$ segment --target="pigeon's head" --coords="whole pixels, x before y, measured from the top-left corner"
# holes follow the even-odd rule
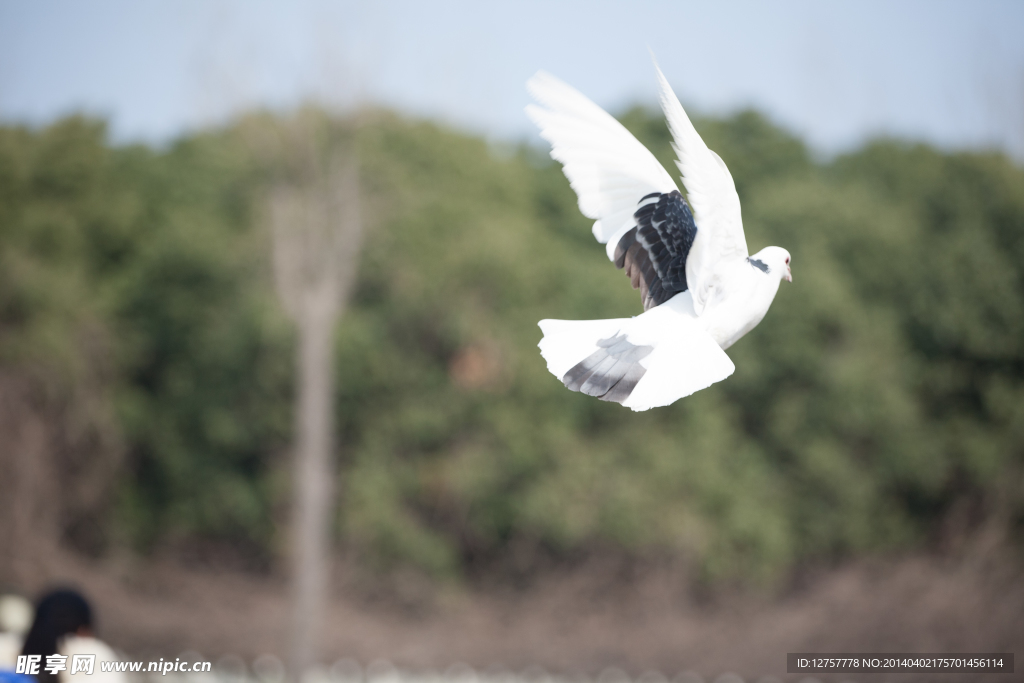
[[[780,247],[771,246],[767,247],[751,258],[756,258],[768,266],[770,274],[778,274],[778,277],[792,283],[792,277],[790,264],[791,260],[791,255],[787,250]]]

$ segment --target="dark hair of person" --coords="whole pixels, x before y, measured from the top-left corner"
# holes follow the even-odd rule
[[[22,651],[22,655],[42,655],[38,679],[40,683],[56,683],[58,677],[45,671],[46,657],[58,653],[59,640],[67,635],[77,633],[83,628],[92,629],[92,615],[90,607],[84,597],[74,590],[63,589],[53,591],[43,596],[37,604],[34,621],[26,637]]]

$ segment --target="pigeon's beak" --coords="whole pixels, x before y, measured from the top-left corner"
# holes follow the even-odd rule
[[[789,282],[792,283],[792,278],[791,271],[790,267],[787,266],[786,273],[785,271],[784,279]]]

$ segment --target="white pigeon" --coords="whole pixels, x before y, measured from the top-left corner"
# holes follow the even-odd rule
[[[653,155],[619,122],[575,89],[543,71],[528,80],[527,89],[542,106],[528,105],[526,114],[541,128],[541,136],[552,144],[551,158],[561,162],[584,215],[596,220],[592,231],[599,242],[607,244],[607,256],[630,277],[633,288],[641,291],[644,313],[633,318],[584,321],[543,320],[538,323],[545,336],[538,345],[550,371],[570,389],[627,406],[636,411],[668,405],[731,375],[736,368],[724,351],[762,321],[783,279],[792,282],[789,252],[774,245],[748,257],[738,195],[725,163],[698,135],[657,64],[661,103],[670,129],[687,199],[682,196],[670,175]]]

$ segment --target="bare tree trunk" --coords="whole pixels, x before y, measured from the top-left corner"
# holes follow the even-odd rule
[[[59,492],[54,464],[54,440],[46,422],[47,414],[42,410],[31,382],[10,372],[1,372],[0,377],[0,437],[4,442],[0,448],[0,541],[0,582],[37,590],[45,579],[48,561],[52,561],[60,536],[57,519]]]
[[[319,627],[322,622],[324,602],[327,595],[327,579],[334,470],[331,464],[333,440],[333,383],[332,340],[333,316],[307,315],[300,328],[300,342],[298,350],[299,385],[297,407],[298,437],[294,485],[295,507],[294,531],[296,538],[292,571],[295,594],[292,655],[294,673],[298,675],[317,661],[319,641]]]
[[[335,469],[330,465],[334,449],[333,428],[334,385],[333,334],[335,323],[343,309],[354,274],[361,238],[361,226],[358,210],[358,174],[354,160],[334,158],[322,165],[313,145],[313,137],[309,129],[299,129],[306,137],[299,142],[308,154],[308,175],[302,185],[278,186],[271,198],[271,215],[274,232],[274,265],[278,293],[299,330],[299,344],[297,357],[299,385],[296,406],[297,439],[295,456],[292,570],[294,605],[290,671],[293,680],[297,680],[318,661],[323,611],[326,602]]]
[[[60,573],[61,553],[69,546],[75,550],[75,523],[90,522],[99,527],[110,495],[110,484],[122,452],[110,414],[104,409],[109,385],[97,369],[104,359],[86,356],[83,361],[84,370],[71,386],[50,369],[19,370],[0,366],[0,585],[12,585],[31,593],[42,589]],[[103,542],[103,536],[94,533],[90,538]]]

